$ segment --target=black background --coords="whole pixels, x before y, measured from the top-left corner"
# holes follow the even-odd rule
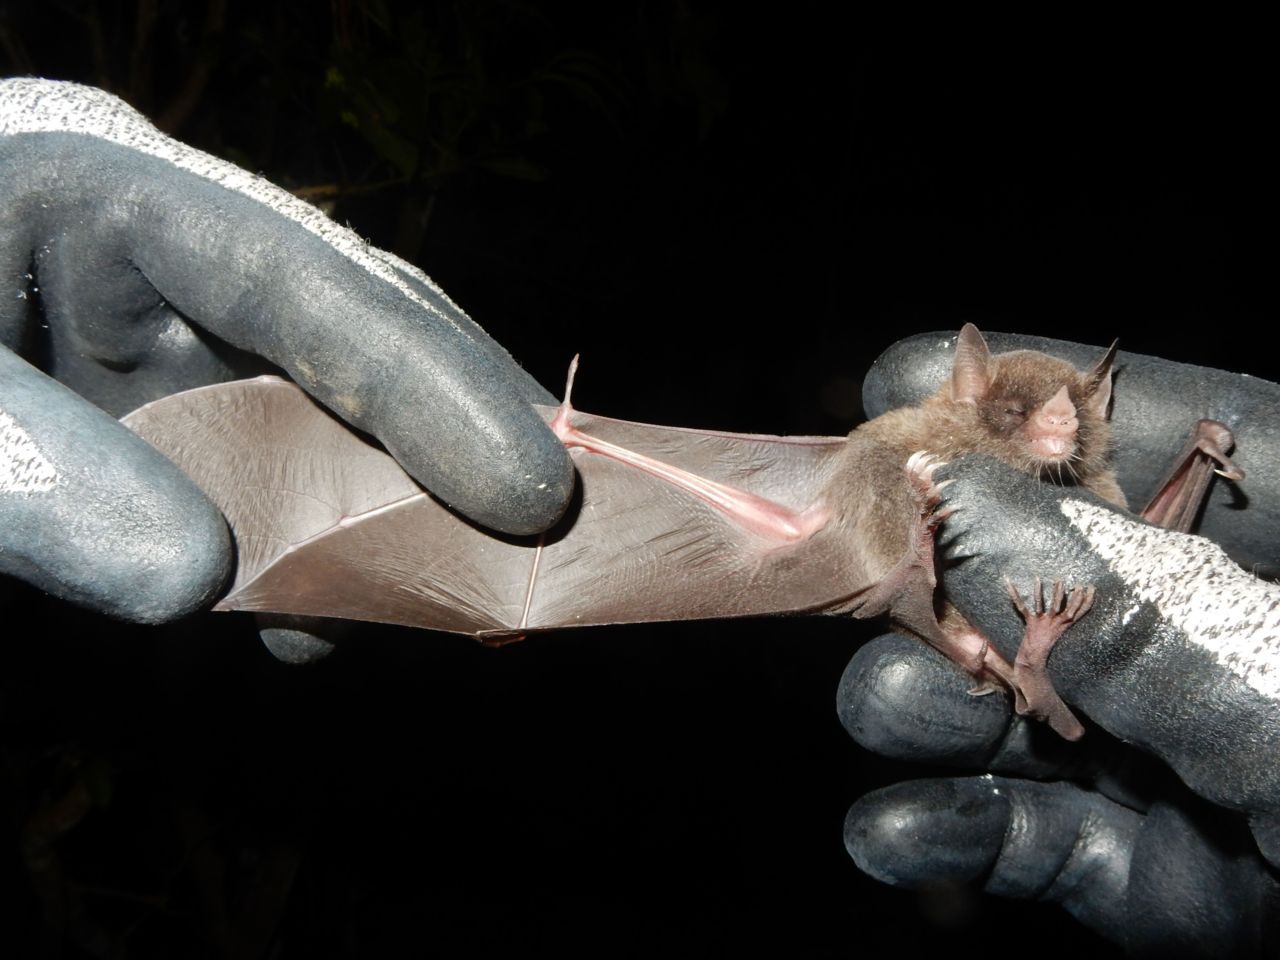
[[[569,357],[582,353],[575,405],[625,419],[771,433],[841,434],[860,418],[859,379],[880,350],[911,332],[978,326],[1082,340],[1274,378],[1274,359],[1250,330],[1274,331],[1274,70],[1246,24],[1121,29],[1115,22],[977,25],[920,39],[921,23],[890,29],[791,4],[754,14],[690,2],[577,5],[496,2],[425,4],[417,14],[374,3],[46,4],[0,4],[0,74],[30,73],[99,84],[120,93],[175,135],[322,201],[369,239],[422,265],[541,381],[558,394]],[[924,772],[866,755],[838,727],[833,698],[842,667],[873,627],[838,620],[738,622],[566,631],[495,651],[455,638],[360,624],[332,658],[310,669],[275,664],[241,618],[214,614],[151,630],[110,623],[15,587],[3,597],[6,641],[0,684],[0,867],[16,889],[0,909],[15,957],[43,949],[69,956],[393,956],[436,949],[473,955],[590,951],[606,956],[760,951],[798,956],[917,954],[966,946],[1108,956],[1112,949],[1053,907],[963,893],[893,891],[858,873],[841,846],[842,815],[861,792]],[[35,845],[37,826],[54,822],[55,844]]]

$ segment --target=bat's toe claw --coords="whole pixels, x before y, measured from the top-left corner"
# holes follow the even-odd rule
[[[925,451],[918,451],[908,458],[904,468],[912,495],[922,515],[934,528],[948,514],[935,513],[934,509],[942,500],[942,490],[954,481],[948,480],[934,483],[935,472],[940,468],[946,466],[946,462]]]
[[[908,458],[904,468],[907,474],[913,478],[929,478],[931,474],[931,464],[934,458],[926,451],[921,450],[914,453]]]

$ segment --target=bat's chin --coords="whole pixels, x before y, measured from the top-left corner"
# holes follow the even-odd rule
[[[1050,465],[1064,462],[1070,459],[1074,453],[1074,443],[1066,438],[1050,436],[1046,437],[1037,437],[1030,441],[1031,452],[1035,458],[1044,464]]]

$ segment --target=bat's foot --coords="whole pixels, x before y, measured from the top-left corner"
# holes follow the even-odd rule
[[[1006,579],[1006,585],[1011,599],[1026,624],[1024,636],[1014,661],[1011,687],[1015,695],[1015,709],[1020,714],[1043,720],[1067,740],[1078,740],[1084,733],[1084,728],[1055,690],[1047,672],[1047,660],[1054,645],[1070,625],[1085,615],[1093,604],[1095,593],[1093,586],[1073,587],[1067,595],[1061,580],[1054,581],[1050,600],[1046,606],[1041,582],[1038,576],[1034,582],[1030,609],[1012,582]]]
[[[909,458],[904,468],[908,485],[918,518],[913,530],[912,544],[918,547],[923,545],[928,556],[932,562],[935,535],[937,528],[953,512],[946,508],[939,509],[942,490],[953,481],[937,483],[934,479],[935,472],[948,464],[925,451],[918,451]]]
[[[960,655],[959,660],[953,654],[952,658],[974,678],[975,683],[967,692],[972,696],[986,696],[1005,688],[1013,675],[1013,668],[1000,654],[992,649],[987,638],[974,628],[966,624],[958,628],[947,622],[945,617],[942,626],[944,634]]]
[[[922,579],[931,593],[936,589],[936,531],[953,511],[939,506],[942,500],[941,491],[953,481],[934,482],[935,471],[947,464],[926,451],[918,451],[909,458],[904,468],[912,503],[914,508],[907,537],[908,548],[902,560],[887,580],[908,570],[918,579]]]
[[[973,696],[986,696],[998,691],[1011,688],[1014,674],[1012,665],[990,646],[988,639],[976,628],[972,626],[954,606],[948,605],[938,623],[940,637],[931,643],[973,678],[974,684],[967,692]]]

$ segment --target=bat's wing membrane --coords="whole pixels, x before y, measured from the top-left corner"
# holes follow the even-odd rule
[[[526,548],[495,539],[464,522],[426,495],[390,456],[322,410],[295,385],[273,376],[189,390],[154,402],[128,415],[123,422],[180,466],[222,510],[234,534],[238,552],[235,581],[216,609],[305,614],[418,625],[471,634],[503,629],[521,614],[515,599],[522,595],[526,578],[517,567]]]
[[[217,608],[372,620],[489,637],[574,625],[780,613],[819,607],[847,595],[860,584],[861,564],[839,538],[822,529],[797,544],[768,543],[726,519],[722,512],[667,481],[595,453],[576,450],[581,492],[565,521],[543,537],[517,538],[494,535],[462,519],[423,491],[387,453],[322,410],[293,383],[266,377],[192,390],[153,402],[126,417],[125,423],[176,462],[223,511],[240,551],[234,584]],[[629,423],[573,412],[575,427],[674,466],[800,510],[819,495],[844,438],[783,438],[722,434]]]
[[[613,459],[582,450],[574,450],[583,502],[562,538],[549,538],[543,552],[541,571],[530,599],[529,627],[740,616],[794,612],[822,606],[848,594],[851,586],[862,585],[860,559],[847,555],[848,540],[825,529],[790,545],[771,542],[744,529],[721,511],[679,487]],[[687,472],[757,495],[798,512],[810,507],[821,493],[845,438],[787,438],[723,433],[646,425],[573,412],[574,427],[590,436]]]

